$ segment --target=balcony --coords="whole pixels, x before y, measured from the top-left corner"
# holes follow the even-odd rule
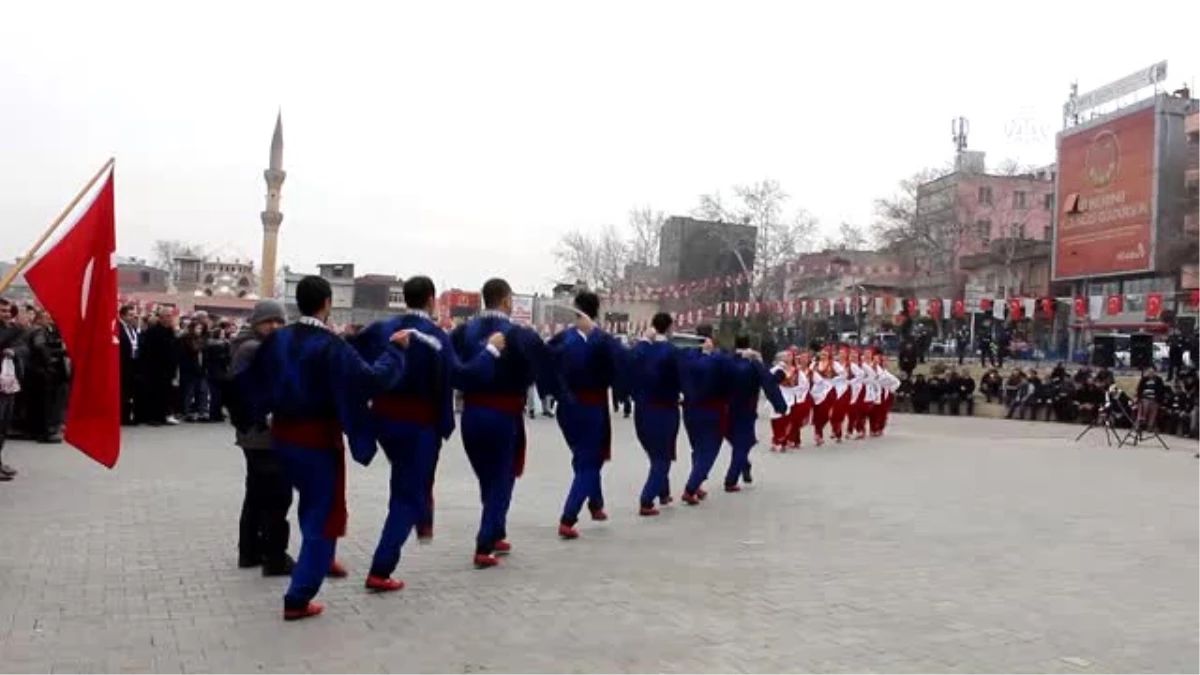
[[[1185,118],[1185,134],[1189,136],[1200,133],[1200,112],[1194,112]]]

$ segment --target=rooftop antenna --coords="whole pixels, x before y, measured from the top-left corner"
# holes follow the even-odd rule
[[[966,151],[968,144],[967,140],[969,131],[969,121],[964,117],[961,116],[952,120],[952,140],[955,142],[956,154],[961,154]]]

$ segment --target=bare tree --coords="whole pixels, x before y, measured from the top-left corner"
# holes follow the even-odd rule
[[[203,258],[206,254],[204,246],[193,242],[186,242],[179,240],[156,240],[153,245],[152,264],[156,267],[166,270],[173,270],[175,263],[175,259],[181,257],[192,257]]]
[[[570,230],[562,236],[553,252],[562,273],[573,280],[583,281],[591,288],[598,290],[611,290],[622,277],[625,266],[629,260],[629,248],[614,226],[608,225],[598,233],[591,234],[578,230]]]
[[[736,241],[733,234],[720,229],[714,231],[736,258],[742,271],[750,276],[751,296],[757,300],[762,300],[781,283],[784,272],[783,264],[812,248],[817,228],[817,220],[802,208],[788,218],[784,208],[789,196],[775,179],[766,179],[749,185],[734,186],[735,201],[729,207],[719,192],[701,195],[697,206],[692,212],[693,216],[704,220],[746,224],[756,229],[753,259],[747,259],[742,242]]]
[[[901,181],[899,190],[895,195],[875,200],[875,219],[871,227],[873,239],[878,247],[911,259],[914,272],[928,276],[953,273],[956,262],[973,225],[959,221],[957,210],[956,177],[949,167],[924,169]]]
[[[628,222],[630,232],[629,249],[629,261],[648,266],[654,266],[658,264],[661,230],[666,218],[662,211],[657,211],[647,205],[629,210]]]
[[[836,237],[825,237],[823,248],[829,250],[835,249],[840,250],[861,250],[867,246],[867,237],[863,227],[843,221],[840,225]]]

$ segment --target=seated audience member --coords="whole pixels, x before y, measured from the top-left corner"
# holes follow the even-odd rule
[[[974,416],[974,402],[975,382],[966,371],[958,372],[951,370],[947,380],[947,391],[946,398],[951,415],[958,416],[961,410],[968,416]]]
[[[912,380],[907,373],[901,372],[899,377],[900,383],[895,394],[896,398],[895,405],[898,410],[905,410],[909,412],[913,412],[912,400],[913,386]]]
[[[990,403],[994,400],[1002,403],[1003,397],[1004,380],[995,368],[989,368],[982,377],[979,383],[980,391],[984,394],[986,402]]]
[[[1076,389],[1075,398],[1077,406],[1077,419],[1084,424],[1090,424],[1096,421],[1098,412],[1102,409],[1105,402],[1104,391],[1096,385],[1095,380],[1089,379]]]
[[[1063,380],[1040,380],[1035,372],[1031,371],[1031,379],[1036,380],[1032,409],[1032,413],[1029,419],[1036,420],[1039,411],[1044,410],[1045,412],[1044,420],[1049,422],[1052,411],[1058,382]]]
[[[1011,408],[1016,400],[1018,393],[1025,382],[1026,378],[1025,374],[1019,369],[1014,369],[1010,375],[1005,381],[1004,388],[1004,398],[1003,403],[1007,406]]]
[[[1115,384],[1115,378],[1111,371],[1106,368],[1100,368],[1096,373],[1094,378],[1098,387],[1105,391]]]
[[[919,414],[925,414],[929,412],[932,397],[930,385],[926,380],[924,374],[917,374],[912,384],[912,388],[911,399],[913,412]]]
[[[1057,422],[1073,422],[1079,417],[1079,403],[1076,395],[1078,387],[1072,379],[1067,378],[1056,382],[1052,385],[1053,389],[1053,397],[1050,407]]]
[[[1007,419],[1025,419],[1026,411],[1030,409],[1035,400],[1035,394],[1040,383],[1034,378],[1026,378],[1023,374],[1018,378],[1019,384],[1011,397],[1006,416]],[[1010,376],[1010,384],[1012,379]]]
[[[948,390],[946,380],[942,375],[940,370],[933,370],[930,377],[927,380],[927,385],[929,392],[929,397],[930,403],[936,406],[936,410],[938,414],[944,414],[945,401],[944,398]]]
[[[1052,370],[1048,379],[1048,381],[1054,382],[1069,379],[1069,377],[1064,362],[1059,362]]]

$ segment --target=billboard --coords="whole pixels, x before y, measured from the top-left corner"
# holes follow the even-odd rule
[[[1063,133],[1059,139],[1056,199],[1057,216],[1053,252],[1053,277],[1056,281],[1151,271],[1154,266],[1154,232],[1157,146],[1155,104],[1098,125]]]
[[[532,324],[534,312],[534,297],[530,295],[512,294],[512,305],[511,320],[517,324],[526,325]]]
[[[478,312],[481,306],[481,300],[480,293],[455,289],[451,289],[441,293],[437,302],[437,306],[439,318],[468,318]]]

